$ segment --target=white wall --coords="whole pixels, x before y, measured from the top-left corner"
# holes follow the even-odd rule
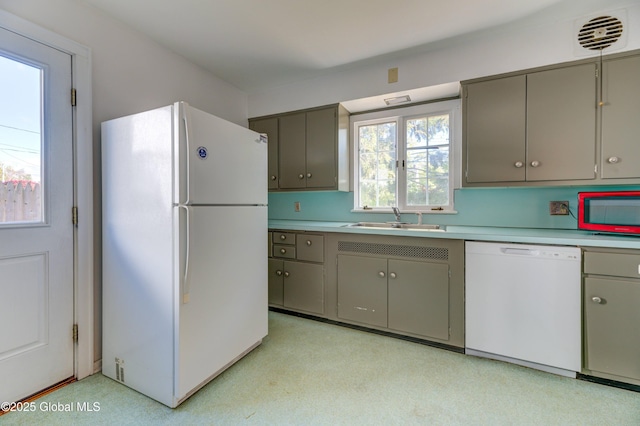
[[[433,44],[429,47],[399,54],[383,60],[365,62],[328,73],[310,80],[249,94],[249,116],[254,117],[287,111],[363,98],[378,95],[491,75],[580,59],[600,54],[595,52],[577,55],[574,51],[574,40],[576,36],[574,20],[602,12],[607,12],[614,15],[621,9],[625,9],[628,20],[625,30],[627,34],[627,45],[621,51],[640,48],[640,0],[567,0],[524,21],[513,23],[499,28]],[[387,69],[398,66],[399,72],[399,83],[387,84]],[[604,52],[614,52],[615,45]]]
[[[247,126],[247,95],[241,91],[138,33],[111,19],[97,9],[74,0],[0,0],[0,9],[4,10],[88,47],[92,50],[92,61],[94,180],[95,266],[94,311],[96,315],[95,332],[95,360],[101,359],[101,236],[100,123],[106,120],[183,100],[198,108],[242,125]]]

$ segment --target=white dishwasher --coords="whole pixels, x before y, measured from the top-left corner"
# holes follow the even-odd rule
[[[581,369],[581,250],[575,247],[473,242],[465,242],[465,353],[510,362],[573,378]]]

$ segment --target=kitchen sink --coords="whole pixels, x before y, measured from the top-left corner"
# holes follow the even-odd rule
[[[435,224],[416,224],[400,222],[359,222],[344,226],[348,227],[371,228],[394,229],[420,230],[429,231],[445,231],[445,228],[443,226]]]

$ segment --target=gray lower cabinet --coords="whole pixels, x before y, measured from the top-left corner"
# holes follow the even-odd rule
[[[345,319],[398,331],[446,340],[449,332],[449,268],[446,264],[365,257],[345,255],[338,255],[338,318]]]
[[[324,303],[323,266],[319,265],[299,262],[285,261],[283,267],[284,272],[283,287],[283,307],[319,314],[322,314],[324,310]]]
[[[344,255],[339,255],[337,260],[338,268],[338,303],[337,314],[338,318],[381,327],[387,327],[387,307],[388,303],[387,294],[387,259]]]
[[[268,261],[268,301],[269,305],[279,306],[283,306],[284,268],[284,261],[270,258]]]
[[[270,235],[271,249],[268,267],[269,305],[284,308],[320,315],[324,314],[324,236],[316,234],[271,231]]]
[[[462,241],[422,238],[378,236],[370,235],[338,235],[330,235],[328,256],[336,261],[327,263],[328,308],[335,304],[335,312],[328,311],[327,317],[340,321],[392,332],[459,347],[464,347],[464,256]],[[335,288],[335,300],[332,295]]]
[[[640,322],[640,250],[586,249],[584,255],[584,373],[599,377],[640,385],[640,340],[639,336]]]
[[[449,333],[449,266],[445,264],[397,260],[389,260],[388,297],[388,328],[395,330],[444,340],[448,339]]]

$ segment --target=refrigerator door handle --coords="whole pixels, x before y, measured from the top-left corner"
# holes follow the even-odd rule
[[[190,299],[189,263],[190,251],[190,221],[191,209],[189,206],[182,205],[178,206],[185,209],[186,217],[185,222],[186,228],[185,233],[186,243],[185,254],[184,267],[184,271],[182,279],[181,303],[185,304],[189,303]]]
[[[184,163],[186,167],[185,171],[186,187],[186,199],[183,204],[190,204],[190,158],[191,153],[190,142],[190,136],[191,132],[190,123],[191,122],[188,105],[184,103],[180,103],[180,106],[182,114],[182,120],[184,124],[185,132],[185,140],[186,154],[185,163]]]

